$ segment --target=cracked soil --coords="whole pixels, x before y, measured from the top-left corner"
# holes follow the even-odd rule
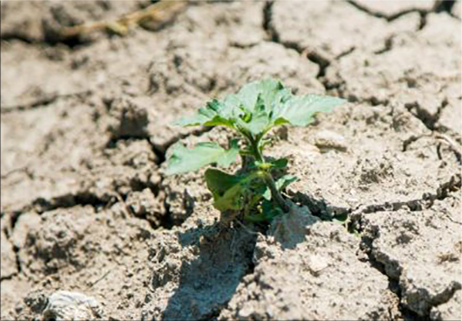
[[[103,320],[271,320],[461,320],[461,113],[461,2],[445,1],[242,1],[189,3],[170,21],[157,26],[132,27],[125,36],[96,32],[65,40],[56,36],[63,27],[115,18],[151,5],[149,1],[90,1],[1,2],[1,320],[59,319],[56,291],[80,292],[82,305],[65,311],[70,315]],[[345,98],[349,102],[330,114],[320,115],[311,127],[280,129],[269,155],[290,158],[289,171],[300,178],[284,195],[301,208],[275,220],[267,229],[235,224],[224,229],[200,172],[170,177],[164,176],[166,154],[177,140],[189,144],[210,140],[225,142],[230,133],[220,129],[179,129],[168,125],[175,119],[189,114],[213,97],[222,97],[250,81],[268,76],[277,77],[298,93],[325,93]]]

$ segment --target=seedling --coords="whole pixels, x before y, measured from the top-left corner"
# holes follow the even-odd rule
[[[280,192],[297,179],[293,176],[283,174],[288,162],[287,158],[273,159],[265,158],[263,153],[270,141],[266,136],[273,128],[283,125],[306,126],[312,122],[316,113],[331,111],[345,101],[335,97],[312,95],[295,96],[277,80],[265,79],[247,84],[235,94],[230,94],[220,101],[213,99],[191,117],[181,119],[175,123],[181,126],[224,126],[237,132],[239,138],[230,141],[227,149],[214,142],[199,143],[190,150],[180,143],[175,144],[168,159],[166,174],[170,175],[194,171],[208,165],[214,164],[226,169],[241,156],[242,168],[235,174],[228,174],[214,167],[206,170],[205,175],[206,183],[214,198],[214,206],[231,220],[241,213],[247,221],[260,222],[268,222],[274,217],[289,210],[289,205]]]

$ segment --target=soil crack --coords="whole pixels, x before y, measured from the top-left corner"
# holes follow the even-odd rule
[[[2,106],[0,110],[0,114],[6,114],[19,111],[25,111],[39,108],[46,107],[60,99],[63,99],[77,97],[82,97],[93,94],[94,91],[88,90],[86,91],[78,92],[74,93],[60,94],[56,93],[48,95],[44,97],[31,102],[30,103],[14,105],[6,106]]]
[[[148,139],[148,143],[149,143],[154,153],[157,157],[157,165],[160,167],[162,163],[166,162],[166,153],[169,148],[178,142],[190,136],[194,136],[199,137],[204,134],[212,130],[214,127],[201,127],[201,128],[193,130],[187,133],[181,134],[176,135],[161,144],[156,144],[152,142],[152,141]]]
[[[371,9],[353,0],[347,0],[347,4],[348,3],[357,9],[365,13],[374,17],[384,19],[388,22],[391,22],[405,15],[412,13],[418,13],[422,16],[420,17],[422,18],[432,10],[421,9],[417,8],[411,8],[400,11],[393,14],[385,14],[381,12]]]
[[[427,15],[431,13],[446,13],[455,19],[460,20],[452,11],[453,7],[457,0],[436,0],[432,8],[427,9],[415,8],[411,8],[400,11],[393,14],[386,14],[376,10],[371,9],[353,0],[347,0],[347,4],[348,3],[357,9],[369,15],[386,20],[387,22],[391,22],[405,15],[413,13],[418,13],[420,16],[420,23],[417,30],[421,30],[426,27],[427,21]]]
[[[102,198],[93,192],[86,190],[81,190],[75,192],[59,195],[48,199],[40,197],[33,200],[29,203],[20,208],[10,212],[11,218],[11,228],[13,230],[17,221],[22,214],[32,210],[40,214],[46,212],[62,208],[69,208],[77,206],[85,206],[90,205],[97,211],[109,207],[119,201],[124,206],[127,195],[120,195],[115,191],[109,195],[107,195]],[[148,142],[157,158],[156,164],[160,167],[162,163],[166,161],[166,152],[172,145],[185,138],[192,135],[199,136],[211,130],[211,127],[204,127],[187,133],[176,135],[160,146],[152,143],[149,138],[133,137],[122,137],[109,141],[108,146],[119,140],[130,139],[142,139]],[[132,187],[130,191],[137,191],[149,188],[155,196],[159,196],[159,189],[165,176],[160,172],[160,181],[154,186],[148,184],[144,184],[140,186]],[[171,217],[168,205],[164,203],[165,214],[160,225],[168,230],[175,225]],[[2,176],[3,179],[16,172],[28,171],[27,167],[9,172]],[[146,218],[141,217],[141,219],[146,220],[151,224]],[[2,215],[6,213],[2,212]]]
[[[39,42],[32,38],[26,35],[16,32],[11,32],[7,33],[2,33],[0,37],[0,41],[18,41],[29,44],[34,45],[38,44]]]
[[[70,193],[54,197],[50,199],[47,199],[40,197],[34,200],[29,204],[26,205],[19,209],[12,212],[12,228],[14,229],[15,224],[20,215],[28,211],[34,210],[39,214],[61,208],[70,208],[76,206],[84,206],[89,205],[97,209],[106,207],[113,203],[117,198],[117,197],[105,199],[104,200],[99,198],[93,193],[85,191],[74,193]]]
[[[401,269],[398,269],[398,275],[392,275],[388,273],[384,263],[381,262],[377,255],[381,255],[380,253],[376,254],[373,250],[373,244],[380,236],[380,232],[378,228],[374,228],[368,235],[362,235],[360,243],[360,248],[367,257],[367,261],[371,267],[375,269],[385,276],[386,276],[389,282],[389,288],[393,293],[397,295],[399,302],[398,308],[405,320],[415,320],[419,321],[428,320],[431,309],[447,302],[453,298],[456,292],[461,290],[461,285],[457,282],[452,282],[443,292],[439,293],[429,302],[430,306],[426,315],[420,315],[403,304],[403,289],[400,280],[402,273]],[[359,229],[361,232],[363,229],[361,221],[358,221]]]
[[[376,270],[387,278],[388,282],[388,287],[391,292],[397,297],[398,301],[398,309],[404,319],[407,320],[423,321],[429,319],[426,317],[422,317],[402,304],[402,290],[399,283],[399,278],[397,279],[393,278],[386,273],[385,265],[377,260],[372,250],[372,244],[375,239],[378,238],[378,230],[373,237],[368,237],[362,236],[360,243],[360,249],[366,254],[367,258],[366,260],[372,268]],[[362,230],[361,226],[358,230]]]
[[[274,27],[271,22],[272,19],[274,0],[270,1],[265,2],[263,9],[263,26],[262,26],[269,39],[274,42],[279,43],[280,39],[279,35],[277,31]]]
[[[373,213],[384,211],[397,211],[405,207],[412,211],[420,211],[424,209],[427,209],[433,206],[435,200],[443,200],[449,196],[451,192],[459,191],[461,187],[461,177],[460,172],[450,178],[447,182],[442,183],[433,193],[424,193],[421,198],[406,201],[392,202],[387,202],[379,204],[373,204],[365,206],[361,206],[356,209],[352,212],[352,215],[368,214]]]
[[[420,106],[418,102],[409,103],[405,104],[405,108],[416,118],[421,121],[424,126],[432,132],[430,135],[412,136],[410,138],[403,142],[403,151],[406,151],[409,145],[413,142],[423,137],[429,136],[433,136],[438,139],[446,143],[455,154],[458,161],[460,164],[462,161],[462,150],[459,144],[451,138],[443,133],[446,132],[450,134],[450,135],[455,133],[453,131],[438,124],[441,116],[444,110],[449,104],[447,99],[444,99],[441,103],[437,110],[434,114],[429,113],[428,111]],[[438,153],[441,159],[440,150],[438,147]]]
[[[393,49],[393,41],[396,36],[397,35],[392,35],[386,39],[385,40],[384,47],[381,49],[375,51],[374,53],[375,55],[379,55],[390,51]]]
[[[21,262],[19,256],[19,250],[20,250],[17,246],[13,245],[13,250],[15,258],[15,263],[17,272],[11,274],[6,276],[0,276],[0,283],[6,280],[11,280],[21,274],[22,274],[22,269]]]
[[[16,270],[17,271],[6,276],[2,275],[0,275],[0,283],[5,280],[11,280],[22,273],[22,269],[21,262],[19,256],[19,252],[20,248],[16,246],[12,240],[12,236],[13,224],[15,224],[17,220],[17,218],[15,221],[11,220],[8,225],[10,225],[9,228],[5,227],[4,227],[3,231],[7,241],[11,243],[15,261]]]
[[[308,195],[298,192],[291,195],[291,199],[295,202],[308,207],[312,215],[316,216],[324,220],[330,220],[342,217],[348,222],[348,228],[360,232],[362,231],[360,219],[362,214],[370,214],[383,211],[397,211],[404,208],[408,209],[413,212],[431,208],[436,200],[443,200],[451,195],[451,193],[460,190],[461,186],[461,175],[458,173],[442,184],[432,193],[424,193],[421,198],[404,201],[390,202],[386,202],[378,204],[360,205],[354,208],[328,206],[323,199],[316,199]]]
[[[353,53],[356,49],[356,47],[354,46],[337,55],[334,60],[340,60],[340,59]]]
[[[263,28],[268,37],[271,42],[277,43],[288,49],[292,49],[296,51],[301,55],[305,57],[310,61],[318,65],[319,69],[318,73],[315,77],[323,83],[321,79],[326,74],[326,69],[331,63],[331,61],[322,55],[317,52],[309,50],[303,47],[299,44],[295,42],[281,41],[279,33],[272,23],[273,7],[275,1],[269,1],[264,4],[263,10]],[[354,51],[355,48],[353,47],[338,55],[338,59],[349,54]]]
[[[17,31],[10,32],[4,33],[0,36],[0,42],[17,41],[28,44],[34,46],[47,46],[51,47],[59,45],[64,45],[70,48],[75,48],[73,47],[88,45],[91,43],[89,40],[83,39],[76,37],[71,37],[63,38],[57,36],[56,32],[47,32],[44,36],[39,38],[35,38]]]
[[[447,135],[435,132],[428,134],[416,135],[418,136],[412,135],[407,139],[403,141],[402,152],[406,152],[411,144],[419,140],[420,139],[428,137],[432,137],[442,142],[446,143],[454,153],[459,163],[462,163],[462,151],[459,145],[451,138]],[[437,148],[439,159],[442,159],[441,152],[441,145],[438,145]]]
[[[447,99],[444,99],[441,104],[438,108],[435,114],[429,113],[426,109],[422,108],[418,102],[409,103],[405,104],[405,108],[413,115],[423,123],[429,130],[433,131],[437,129],[436,124],[438,121],[444,108],[448,105]]]
[[[456,16],[455,16],[452,10],[456,2],[456,0],[436,0],[435,3],[433,10],[435,13],[439,13],[444,12],[448,14],[452,17],[459,20],[461,19]]]

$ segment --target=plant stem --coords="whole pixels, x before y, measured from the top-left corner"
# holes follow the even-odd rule
[[[284,212],[288,212],[289,211],[289,207],[287,203],[283,198],[277,189],[273,178],[270,172],[265,172],[263,179],[270,190],[271,191],[272,199]]]
[[[254,158],[259,162],[264,162],[264,159],[258,147],[259,141],[251,136],[249,138],[249,142],[251,146],[251,150],[253,151]]]
[[[263,180],[270,190],[272,197],[273,202],[280,207],[283,211],[287,212],[289,211],[289,207],[287,203],[283,198],[276,187],[272,174],[267,169],[263,171]],[[259,143],[259,140],[252,137],[250,137],[249,142],[254,155],[254,158],[258,161],[263,163],[264,159],[262,154],[258,147]]]

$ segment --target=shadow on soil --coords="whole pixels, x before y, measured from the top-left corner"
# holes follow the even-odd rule
[[[256,242],[257,235],[250,233],[242,228],[238,228],[219,230],[217,226],[209,226],[190,229],[178,236],[182,247],[193,246],[200,253],[194,261],[182,261],[179,285],[174,294],[170,299],[163,315],[163,320],[206,320],[215,319],[226,304],[231,299],[243,277],[253,271],[252,258]]]
[[[252,261],[257,240],[257,234],[244,226],[220,229],[218,225],[192,228],[179,235],[179,242],[184,247],[193,247],[197,256],[193,261],[182,261],[179,285],[174,294],[170,299],[163,315],[164,320],[212,320],[217,318],[222,310],[233,296],[243,277],[248,274],[253,273],[254,265]],[[276,218],[267,231],[260,230],[265,234],[273,235],[275,242],[280,244],[281,248],[288,250],[295,248],[297,244],[304,241],[308,227],[321,221],[321,219],[312,215],[308,207],[292,203],[291,210],[287,213]]]

